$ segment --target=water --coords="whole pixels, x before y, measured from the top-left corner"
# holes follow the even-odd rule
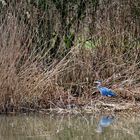
[[[45,116],[37,115],[32,115],[28,116],[21,114],[23,115],[13,116],[0,116],[0,140],[101,140],[135,140],[140,140],[140,117],[134,117],[109,115],[55,115],[49,115]]]

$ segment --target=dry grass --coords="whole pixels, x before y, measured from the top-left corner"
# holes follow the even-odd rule
[[[123,101],[121,100],[139,101],[140,89],[139,80],[140,82],[140,45],[128,43],[130,45],[126,47],[116,48],[112,47],[112,43],[109,39],[110,35],[107,36],[106,42],[99,42],[94,49],[87,49],[82,47],[82,43],[77,44],[75,43],[68,53],[60,59],[50,57],[49,48],[46,52],[42,57],[42,53],[37,53],[36,47],[38,40],[33,40],[37,33],[28,32],[28,26],[23,23],[19,23],[18,18],[13,14],[6,13],[6,17],[0,26],[0,112],[5,112],[31,110],[36,110],[52,108],[56,107],[67,108],[68,105],[81,106],[87,104],[92,100],[97,100],[95,85],[93,84],[94,80],[103,79],[104,85],[106,82],[106,86],[110,87],[115,90],[119,97],[115,100]],[[51,59],[51,64],[44,65],[44,57],[48,60]],[[59,49],[58,51],[63,51]],[[36,21],[32,21],[33,23]]]

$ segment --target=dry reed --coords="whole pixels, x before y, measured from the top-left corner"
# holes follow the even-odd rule
[[[139,80],[140,82],[140,48],[139,44],[130,40],[132,37],[129,38],[126,48],[124,44],[124,33],[128,34],[128,32],[123,32],[121,31],[113,36],[112,31],[105,31],[110,29],[109,25],[106,21],[104,25],[102,22],[100,26],[104,32],[98,34],[93,37],[98,38],[96,47],[92,49],[87,49],[83,47],[83,43],[77,43],[78,38],[74,40],[73,45],[65,55],[60,58],[52,57],[46,43],[45,49],[40,50],[37,47],[40,38],[36,34],[35,30],[37,21],[36,12],[36,8],[33,8],[35,11],[32,15],[28,15],[30,19],[30,23],[26,24],[18,19],[20,14],[20,6],[25,5],[21,2],[19,6],[16,7],[17,13],[14,11],[10,11],[13,8],[9,6],[3,16],[6,19],[1,19],[0,32],[0,112],[7,112],[26,111],[31,110],[35,111],[45,109],[57,107],[66,108],[69,106],[83,106],[87,104],[92,100],[96,100],[97,98],[96,90],[93,81],[99,79],[103,79],[103,81],[108,86],[115,90],[118,95],[117,100],[121,101],[124,100],[139,101],[140,89]],[[56,53],[61,53],[65,50],[59,48]],[[80,35],[83,30],[82,30],[76,34],[76,36]],[[63,37],[60,45],[63,45]],[[118,25],[114,31],[118,30]],[[106,26],[106,30],[102,28]],[[115,40],[115,44],[111,43]],[[45,54],[41,53],[45,50]]]

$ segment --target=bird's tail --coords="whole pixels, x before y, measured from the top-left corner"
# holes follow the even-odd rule
[[[112,91],[111,96],[118,96],[113,92]]]

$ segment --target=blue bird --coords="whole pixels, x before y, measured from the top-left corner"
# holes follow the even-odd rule
[[[114,119],[114,117],[112,116],[102,116],[98,124],[98,126],[96,132],[100,132],[99,133],[103,132],[103,128],[107,127],[113,123]]]
[[[117,96],[116,95],[111,89],[104,87],[101,86],[101,81],[95,81],[97,82],[93,82],[97,84],[97,88],[100,92],[102,96],[106,96],[111,97]]]

